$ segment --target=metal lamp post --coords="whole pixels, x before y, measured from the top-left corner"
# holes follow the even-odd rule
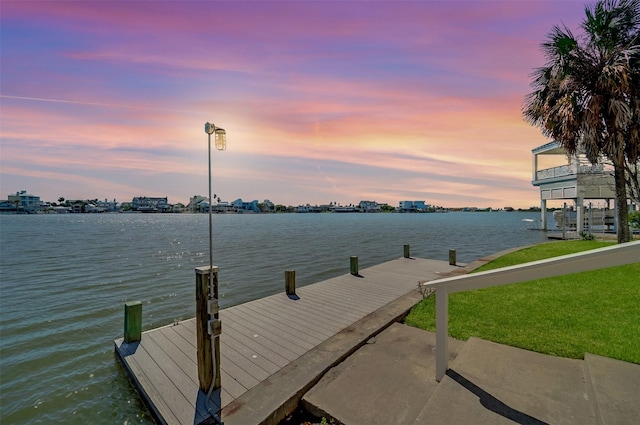
[[[200,309],[201,313],[198,317],[203,328],[199,332],[203,335],[198,337],[204,340],[204,335],[208,334],[211,341],[202,344],[203,352],[198,347],[198,359],[202,358],[205,362],[201,367],[199,362],[199,380],[202,369],[203,379],[200,384],[202,389],[203,381],[211,382],[206,400],[207,410],[211,413],[212,408],[209,403],[214,390],[221,388],[220,369],[220,343],[221,323],[219,319],[218,285],[217,278],[214,278],[213,259],[212,214],[212,182],[211,159],[211,137],[213,133],[216,150],[226,150],[226,133],[224,129],[217,127],[212,123],[207,122],[204,127],[208,137],[208,183],[209,209],[208,213],[209,223],[209,259],[208,282],[208,293],[205,297],[197,288],[197,310]],[[198,297],[207,299],[206,304],[199,304]],[[213,417],[220,423],[219,417],[214,412]],[[204,283],[201,279],[199,288],[204,289]],[[204,312],[207,317],[200,317]],[[210,349],[210,354],[205,353]]]

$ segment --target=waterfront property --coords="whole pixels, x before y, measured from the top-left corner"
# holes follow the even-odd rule
[[[323,373],[384,327],[394,321],[421,298],[416,290],[418,283],[437,278],[460,269],[449,262],[411,258],[400,258],[385,263],[331,279],[297,289],[294,295],[282,293],[221,310],[222,332],[220,345],[222,390],[214,394],[217,404],[213,411],[222,410],[223,420],[230,415],[260,414],[250,411],[258,406],[242,401],[255,395],[253,389],[277,374],[288,374],[294,376],[304,370],[304,356],[309,356],[312,350],[337,335],[350,341],[347,348],[324,351],[325,361],[319,369],[305,372],[303,379],[298,379],[301,388],[286,390],[282,388],[260,396],[261,402],[273,405],[273,411],[269,407],[258,410],[272,415],[284,405],[293,411],[308,384],[318,380]],[[198,366],[196,360],[196,320],[192,319],[143,333],[140,342],[125,343],[122,338],[115,341],[116,352],[143,397],[160,423],[197,424],[209,418],[205,400],[206,394],[199,389]],[[415,294],[395,312],[383,314],[379,310],[411,292]],[[376,320],[376,326],[370,326],[371,334],[360,335],[350,327],[363,320]],[[262,418],[254,417],[258,424]]]
[[[544,231],[548,229],[547,216],[547,201],[572,201],[571,209],[559,212],[555,215],[558,223],[558,227],[574,229],[578,234],[586,229],[593,230],[594,226],[615,230],[615,187],[612,167],[603,163],[591,164],[584,153],[578,152],[574,155],[570,156],[560,144],[554,141],[532,150],[533,160],[533,168],[532,184],[540,189],[541,227]],[[588,200],[605,202],[605,208],[585,213],[585,203]],[[552,165],[549,169],[540,167]]]
[[[26,190],[22,190],[8,196],[7,200],[0,201],[0,212],[27,213],[36,213],[42,210],[43,206],[39,196],[29,194]]]
[[[401,212],[427,212],[430,206],[425,204],[425,201],[410,201],[400,201],[398,211]]]
[[[172,210],[172,206],[168,202],[168,197],[152,197],[142,196],[140,197],[135,197],[132,199],[131,208],[133,211],[144,212],[166,212]]]

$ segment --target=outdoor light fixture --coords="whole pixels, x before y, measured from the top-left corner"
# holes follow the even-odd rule
[[[220,151],[226,150],[226,132],[224,129],[217,127],[212,123],[207,122],[205,125],[205,131],[208,135],[215,134],[215,148]]]

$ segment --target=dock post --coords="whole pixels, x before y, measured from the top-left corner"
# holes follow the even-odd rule
[[[295,290],[296,292],[295,270],[286,270],[285,273],[285,289],[286,295],[296,295]]]
[[[197,347],[197,362],[199,386],[202,391],[207,392],[213,384],[214,388],[221,388],[220,369],[220,343],[221,323],[219,319],[218,290],[218,267],[196,267],[196,325]],[[208,280],[212,275],[212,283]]]
[[[142,323],[142,301],[133,301],[125,303],[124,326],[124,343],[131,343],[141,341]]]
[[[404,258],[410,258],[410,245],[406,244],[404,246]]]
[[[359,274],[358,261],[358,257],[356,256],[351,256],[350,259],[350,273],[355,276],[358,276]]]
[[[454,249],[450,249],[449,252],[449,265],[456,265],[456,250]]]

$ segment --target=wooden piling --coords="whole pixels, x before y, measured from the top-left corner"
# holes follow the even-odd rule
[[[210,330],[214,335],[219,335],[221,331],[221,324],[219,319],[218,306],[218,267],[214,266],[211,273],[209,266],[196,268],[196,324],[197,346],[197,359],[199,386],[202,391],[208,392],[213,382],[214,388],[220,388],[221,384],[220,373],[220,337],[214,338],[213,345]],[[214,353],[215,366],[213,362],[212,353]],[[210,273],[213,281],[209,282]],[[212,306],[210,315],[210,302]]]
[[[285,291],[287,295],[295,295],[296,289],[295,270],[286,270],[285,273]]]
[[[125,303],[124,326],[124,341],[127,343],[137,342],[141,340],[142,324],[142,301],[133,301]]]
[[[456,250],[454,249],[450,249],[449,252],[449,265],[456,265]]]
[[[350,259],[350,273],[355,276],[358,276],[359,274],[358,263],[358,257],[356,256],[351,256]]]
[[[404,258],[410,258],[410,245],[406,244],[404,246]]]

